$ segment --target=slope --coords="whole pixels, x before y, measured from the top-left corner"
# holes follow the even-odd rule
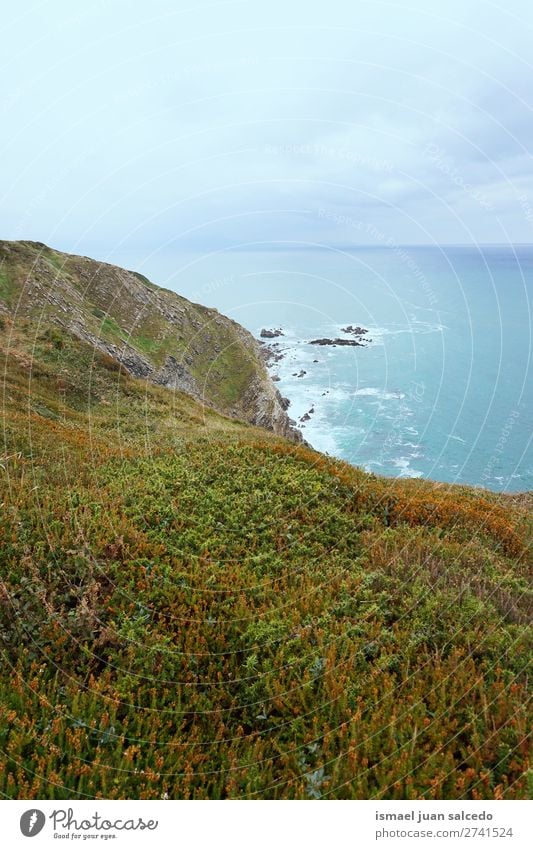
[[[282,399],[267,373],[258,343],[244,328],[216,311],[191,302],[170,291],[158,287],[141,275],[104,263],[55,251],[42,243],[24,242],[0,242],[0,303],[7,313],[31,322],[35,338],[47,330],[52,335],[65,331],[90,344],[96,351],[112,357],[130,374],[167,387],[184,391],[203,403],[227,415],[265,427],[295,440],[301,439],[299,432],[292,430]]]
[[[531,523],[526,503],[467,488],[377,478],[200,404],[194,398],[125,372],[115,358],[54,320],[37,325],[34,311],[45,310],[43,293],[32,304],[1,317],[2,416],[0,546],[0,793],[15,798],[469,798],[526,798],[530,719],[528,688],[531,601],[527,555]]]

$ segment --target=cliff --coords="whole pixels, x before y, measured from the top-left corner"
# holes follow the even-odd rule
[[[0,243],[0,314],[7,312],[15,322],[30,321],[35,333],[41,334],[51,327],[71,334],[117,362],[131,375],[188,394],[203,404],[231,417],[265,428],[296,441],[301,439],[300,433],[292,428],[280,395],[267,372],[258,343],[248,331],[216,310],[193,303],[171,291],[156,286],[142,275],[84,257],[65,254],[36,242],[4,242]]]

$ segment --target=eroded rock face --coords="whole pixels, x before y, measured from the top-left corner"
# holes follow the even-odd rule
[[[244,406],[251,412],[251,423],[272,430],[276,433],[297,442],[302,442],[301,433],[293,427],[294,423],[288,416],[286,411],[290,403],[287,399],[283,398],[280,393],[270,380],[267,384],[259,376],[251,382],[248,393],[243,399]]]
[[[194,397],[198,400],[201,400],[201,388],[185,364],[178,361],[174,356],[168,356],[164,366],[157,375],[156,382],[168,388],[181,391]]]

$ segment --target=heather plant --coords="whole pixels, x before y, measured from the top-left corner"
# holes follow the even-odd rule
[[[2,483],[0,629],[3,669],[0,679],[0,788],[4,796],[22,798],[408,798],[525,798],[527,794],[531,593],[527,558],[531,518],[519,502],[466,488],[381,479],[200,407],[189,397],[135,380],[71,337],[44,337],[32,348],[18,330],[3,356],[4,389],[0,473]]]

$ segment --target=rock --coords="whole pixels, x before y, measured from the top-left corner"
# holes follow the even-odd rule
[[[266,365],[269,366],[273,364],[282,360],[285,356],[285,354],[274,350],[275,345],[267,345],[264,343],[261,344],[264,346],[259,349],[260,353],[263,358]]]
[[[260,332],[260,338],[274,338],[285,335],[280,328],[271,330],[263,328]]]
[[[238,417],[243,418],[242,407],[248,412],[245,419],[256,425],[269,429],[280,435],[297,442],[301,442],[302,438],[300,432],[294,429],[295,422],[289,419],[286,411],[290,403],[289,399],[283,398],[269,377],[267,384],[259,375],[253,378],[246,393],[239,404]]]
[[[307,373],[306,371],[302,369],[299,373],[293,373],[292,377],[293,376],[299,378],[300,378],[304,377]]]
[[[186,393],[200,400],[202,399],[202,389],[184,364],[179,362],[174,356],[167,356],[165,364],[157,376],[156,382],[166,387]]]
[[[312,415],[315,413],[315,409],[313,405],[301,418],[300,416],[300,422],[306,422],[310,420]]]
[[[338,346],[365,347],[365,345],[359,341],[355,339],[349,339],[337,338],[333,339],[325,338],[320,339],[312,340],[308,343],[313,345],[330,346]]]
[[[348,325],[347,327],[341,328],[341,332],[354,335],[355,336],[361,336],[367,334],[368,330],[360,326],[356,326]]]

